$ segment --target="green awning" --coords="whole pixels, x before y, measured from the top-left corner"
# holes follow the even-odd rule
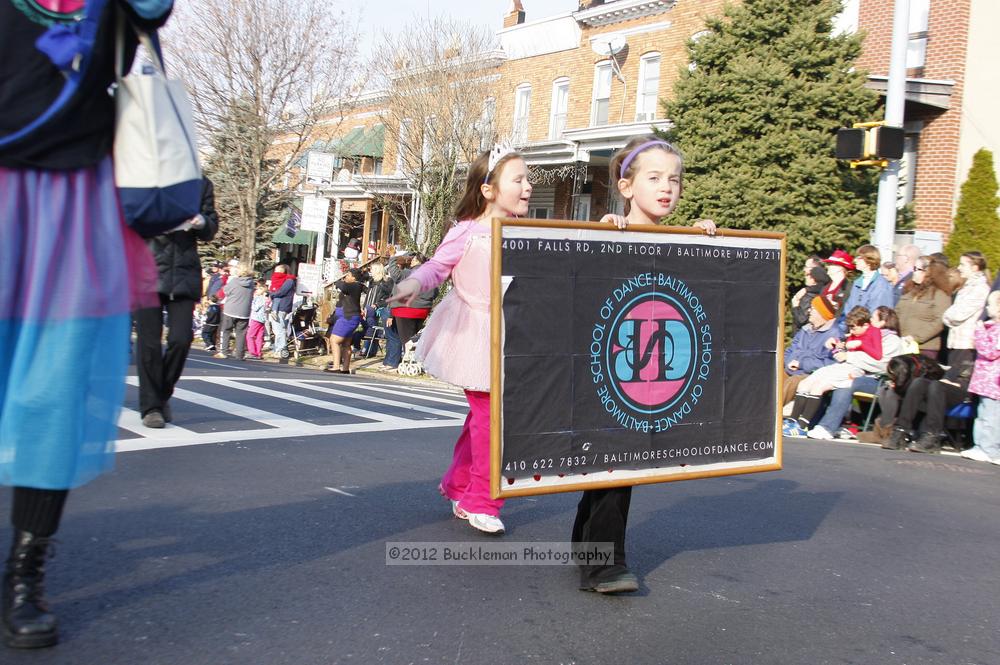
[[[360,156],[382,157],[384,150],[384,125],[377,125],[366,131],[363,127],[356,127],[338,141],[334,141],[330,148],[337,154],[345,157]]]
[[[313,231],[300,230],[293,236],[289,236],[286,231],[286,226],[283,224],[275,230],[272,236],[272,241],[277,244],[310,245],[314,243],[317,233]]]
[[[356,127],[348,132],[347,134],[339,139],[331,141],[329,147],[331,151],[341,156],[348,157],[360,153],[355,151],[362,146],[365,131],[363,127]]]
[[[382,157],[384,152],[384,142],[385,126],[380,124],[373,127],[365,133],[363,143],[358,154],[375,157]]]

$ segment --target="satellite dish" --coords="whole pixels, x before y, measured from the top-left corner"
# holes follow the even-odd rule
[[[624,36],[620,34],[613,34],[594,38],[591,43],[592,50],[599,55],[604,56],[609,56],[617,54],[625,48],[626,44],[626,40]]]

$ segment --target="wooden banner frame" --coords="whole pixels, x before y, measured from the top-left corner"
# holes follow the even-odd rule
[[[491,300],[491,493],[494,499],[685,480],[718,477],[781,470],[783,449],[781,405],[783,368],[787,254],[786,233],[719,229],[716,237],[779,241],[780,255],[779,290],[777,318],[775,368],[776,412],[774,416],[774,455],[761,461],[744,461],[693,466],[687,465],[638,472],[618,471],[613,478],[609,472],[581,474],[557,480],[550,478],[542,485],[508,487],[501,469],[503,450],[504,327],[503,316],[502,251],[505,228],[513,227],[606,232],[613,235],[614,242],[626,241],[630,234],[660,234],[693,236],[705,241],[712,242],[702,232],[686,227],[656,226],[624,231],[606,224],[591,222],[531,219],[493,218],[492,223]]]

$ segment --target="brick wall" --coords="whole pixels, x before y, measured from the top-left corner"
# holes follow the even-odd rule
[[[628,47],[617,56],[628,90],[617,79],[613,80],[610,102],[609,123],[632,122],[635,118],[640,57],[655,50],[661,54],[659,93],[662,99],[669,95],[682,67],[687,66],[686,42],[691,36],[704,28],[704,16],[721,13],[725,0],[680,0],[669,12],[583,31],[578,49],[506,62],[501,69],[501,77],[496,86],[498,130],[502,136],[512,131],[516,87],[524,83],[531,83],[532,91],[528,133],[528,141],[546,140],[549,135],[553,80],[569,76],[568,130],[590,127],[595,64],[608,59],[593,52],[590,46],[590,37],[596,34],[605,34],[639,26],[667,21],[672,24],[667,29],[652,33],[630,35],[627,39]],[[530,4],[526,6],[529,21],[533,19]],[[662,112],[658,107],[657,115],[662,118]]]
[[[928,20],[926,60],[922,70],[907,72],[922,78],[955,81],[949,110],[943,111],[907,104],[906,120],[923,120],[925,124],[919,138],[918,159],[914,195],[918,229],[941,232],[946,237],[951,232],[959,182],[958,165],[962,107],[971,0],[931,0]],[[893,0],[862,0],[859,13],[859,27],[865,33],[864,51],[858,65],[872,74],[887,75],[890,61],[893,12]]]

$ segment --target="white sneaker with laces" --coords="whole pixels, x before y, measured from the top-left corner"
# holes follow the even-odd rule
[[[807,437],[813,439],[832,440],[836,439],[827,429],[818,425],[807,431]]]
[[[469,514],[463,509],[459,507],[459,500],[450,500],[453,514],[456,518],[460,519],[469,520]]]
[[[976,446],[971,448],[960,453],[961,457],[975,461],[986,462],[1000,463],[1000,462],[995,461],[987,454],[983,450]]]
[[[487,533],[500,534],[504,532],[504,526],[501,520],[497,517],[485,514],[475,513],[468,513],[468,520],[471,526],[479,530]]]

